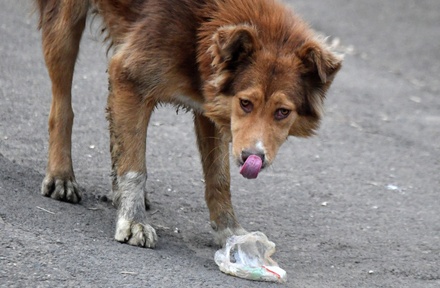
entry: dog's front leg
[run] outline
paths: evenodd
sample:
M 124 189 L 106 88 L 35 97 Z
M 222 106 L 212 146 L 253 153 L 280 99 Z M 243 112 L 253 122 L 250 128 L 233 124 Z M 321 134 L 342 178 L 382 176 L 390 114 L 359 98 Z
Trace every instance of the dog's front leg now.
M 145 189 L 147 174 L 145 159 L 147 126 L 155 105 L 153 101 L 146 100 L 143 96 L 136 93 L 134 88 L 121 74 L 119 70 L 120 64 L 114 59 L 109 69 L 110 85 L 111 85 L 107 109 L 110 132 L 110 148 L 112 161 L 113 179 L 113 202 L 118 208 L 115 239 L 120 242 L 151 248 L 155 247 L 157 240 L 156 232 L 147 222 L 146 208 L 148 208 L 148 202 Z
M 195 128 L 203 167 L 205 182 L 205 198 L 210 214 L 211 226 L 216 233 L 216 242 L 220 245 L 224 245 L 228 237 L 232 235 L 240 235 L 248 233 L 240 225 L 237 220 L 232 206 L 230 188 L 229 151 L 229 141 L 223 137 L 213 122 L 204 116 L 195 113 Z

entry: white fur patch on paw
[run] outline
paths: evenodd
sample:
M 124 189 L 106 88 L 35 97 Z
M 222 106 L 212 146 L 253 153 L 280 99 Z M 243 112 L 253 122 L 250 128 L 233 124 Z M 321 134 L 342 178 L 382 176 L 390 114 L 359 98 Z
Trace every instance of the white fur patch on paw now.
M 128 220 L 124 218 L 119 218 L 117 222 L 116 229 L 115 238 L 118 242 L 127 243 L 131 245 L 144 247 L 149 248 L 155 248 L 157 241 L 157 235 L 154 228 L 147 224 L 137 223 L 138 222 Z

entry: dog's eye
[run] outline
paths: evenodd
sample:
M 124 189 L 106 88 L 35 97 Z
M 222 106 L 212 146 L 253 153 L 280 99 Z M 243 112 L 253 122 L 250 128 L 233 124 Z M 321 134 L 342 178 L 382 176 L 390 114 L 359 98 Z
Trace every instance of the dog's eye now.
M 277 120 L 281 120 L 289 116 L 289 115 L 291 111 L 287 109 L 281 108 L 279 109 L 277 109 L 275 113 L 275 119 Z
M 244 99 L 240 99 L 240 105 L 244 112 L 249 113 L 251 112 L 253 108 L 253 103 L 248 100 Z

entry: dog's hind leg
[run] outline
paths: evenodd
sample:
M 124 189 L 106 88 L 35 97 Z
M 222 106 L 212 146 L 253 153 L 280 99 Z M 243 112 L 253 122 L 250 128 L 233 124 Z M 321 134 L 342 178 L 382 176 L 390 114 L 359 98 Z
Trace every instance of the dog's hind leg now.
M 108 98 L 107 113 L 107 118 L 109 122 L 110 138 L 110 149 L 112 161 L 113 179 L 113 202 L 118 208 L 115 237 L 117 241 L 143 247 L 154 248 L 157 241 L 156 231 L 147 223 L 147 215 L 146 210 L 148 203 L 146 196 L 146 182 L 147 178 L 146 161 L 146 139 L 148 123 L 155 106 L 155 101 L 138 92 L 138 86 L 130 79 L 130 74 L 126 70 L 123 59 L 119 53 L 112 57 L 109 67 L 110 93 Z
M 47 68 L 52 84 L 52 100 L 49 118 L 49 138 L 48 161 L 46 175 L 43 181 L 41 191 L 43 195 L 59 200 L 76 203 L 82 199 L 74 174 L 71 156 L 71 135 L 74 115 L 71 104 L 71 91 L 74 68 L 79 49 L 79 45 L 84 28 L 89 5 L 88 1 L 73 0 L 53 1 L 38 1 L 40 12 L 40 26 L 42 34 L 43 51 Z
M 237 220 L 232 206 L 230 188 L 229 148 L 229 141 L 222 136 L 213 122 L 204 116 L 194 112 L 194 120 L 197 140 L 202 162 L 205 182 L 205 198 L 210 214 L 211 226 L 216 233 L 216 242 L 220 245 L 224 245 L 228 237 L 232 235 L 242 235 L 248 233 L 240 225 Z

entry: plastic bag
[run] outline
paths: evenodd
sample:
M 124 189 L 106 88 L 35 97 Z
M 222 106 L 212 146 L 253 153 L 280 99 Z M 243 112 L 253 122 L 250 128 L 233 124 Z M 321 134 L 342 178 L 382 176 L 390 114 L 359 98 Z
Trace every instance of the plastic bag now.
M 267 236 L 261 232 L 258 231 L 239 236 L 234 235 L 228 238 L 225 247 L 219 250 L 215 254 L 215 261 L 219 268 L 224 273 L 229 274 L 234 276 L 251 280 L 277 282 L 286 282 L 286 272 L 278 266 L 278 264 L 269 257 L 275 252 L 275 244 L 268 240 Z

